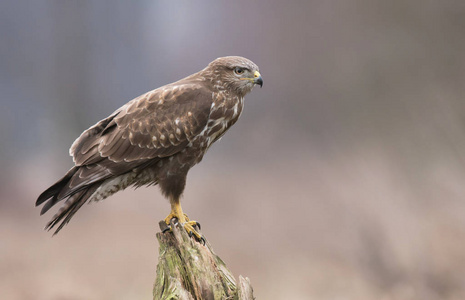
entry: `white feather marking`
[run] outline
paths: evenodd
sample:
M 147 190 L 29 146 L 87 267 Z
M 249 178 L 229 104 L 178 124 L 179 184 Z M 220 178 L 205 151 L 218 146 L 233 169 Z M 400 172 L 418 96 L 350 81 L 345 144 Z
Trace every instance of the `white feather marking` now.
M 99 201 L 104 199 L 120 190 L 122 190 L 129 186 L 132 182 L 136 175 L 135 173 L 127 173 L 129 174 L 122 175 L 112 179 L 108 179 L 104 181 L 102 185 L 89 197 L 89 202 L 94 201 Z

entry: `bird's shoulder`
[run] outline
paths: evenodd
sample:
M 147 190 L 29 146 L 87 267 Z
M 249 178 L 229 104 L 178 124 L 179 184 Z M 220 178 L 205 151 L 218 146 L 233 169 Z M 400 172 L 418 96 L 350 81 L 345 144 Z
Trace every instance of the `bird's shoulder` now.
M 186 79 L 169 84 L 168 84 L 143 94 L 132 101 L 137 102 L 142 102 L 162 104 L 168 105 L 173 104 L 185 104 L 186 102 L 207 100 L 210 101 L 212 91 L 211 85 L 204 81 L 192 80 L 184 80 Z
M 209 115 L 213 99 L 213 95 L 211 89 L 202 82 L 190 81 L 181 81 L 166 85 L 148 92 L 134 99 L 119 109 L 114 119 L 114 121 L 120 129 L 128 127 L 135 132 L 139 131 L 141 123 L 147 122 L 148 127 L 156 127 L 159 129 L 169 124 L 166 123 L 177 123 L 185 121 L 189 121 L 193 122 L 202 120 Z

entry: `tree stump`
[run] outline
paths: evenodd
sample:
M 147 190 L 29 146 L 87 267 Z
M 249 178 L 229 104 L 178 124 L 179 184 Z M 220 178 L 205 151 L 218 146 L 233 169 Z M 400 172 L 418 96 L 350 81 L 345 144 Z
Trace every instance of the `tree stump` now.
M 172 219 L 171 226 L 172 230 L 164 233 L 157 233 L 157 237 L 159 244 L 159 259 L 156 273 L 157 273 L 153 291 L 153 300 L 175 299 L 208 300 L 224 299 L 253 300 L 253 291 L 248 278 L 239 277 L 239 285 L 237 285 L 233 275 L 227 268 L 225 264 L 213 251 L 208 240 L 204 245 L 189 237 L 187 233 L 181 226 L 174 224 Z M 164 221 L 160 221 L 160 229 L 163 231 L 167 226 Z

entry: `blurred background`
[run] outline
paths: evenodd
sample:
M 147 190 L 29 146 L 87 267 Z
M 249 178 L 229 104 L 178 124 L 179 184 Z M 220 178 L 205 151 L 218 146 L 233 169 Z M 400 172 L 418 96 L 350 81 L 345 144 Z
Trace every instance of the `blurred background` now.
M 190 173 L 182 207 L 192 218 L 201 222 L 203 233 L 236 276 L 249 276 L 258 299 L 465 299 L 465 1 L 456 1 L 164 1 L 1 1 L 0 5 L 0 275 L 1 299 L 150 299 L 158 255 L 158 222 L 168 214 L 169 206 L 156 187 L 127 190 L 101 202 L 84 206 L 62 232 L 54 237 L 42 230 L 54 212 L 41 217 L 34 204 L 38 195 L 57 180 L 73 165 L 67 149 L 81 132 L 138 95 L 201 70 L 215 58 L 228 55 L 246 56 L 260 66 L 265 85 L 248 95 L 241 119 Z

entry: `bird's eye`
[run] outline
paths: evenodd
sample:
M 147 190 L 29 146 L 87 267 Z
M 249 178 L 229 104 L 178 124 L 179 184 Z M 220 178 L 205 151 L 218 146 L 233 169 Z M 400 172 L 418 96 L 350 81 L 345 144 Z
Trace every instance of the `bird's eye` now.
M 235 74 L 240 75 L 244 73 L 244 69 L 239 67 L 236 67 L 234 70 Z

